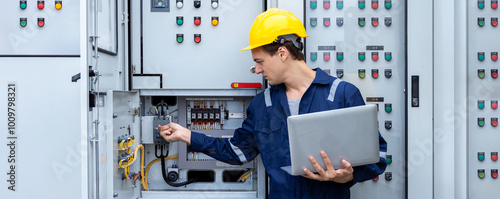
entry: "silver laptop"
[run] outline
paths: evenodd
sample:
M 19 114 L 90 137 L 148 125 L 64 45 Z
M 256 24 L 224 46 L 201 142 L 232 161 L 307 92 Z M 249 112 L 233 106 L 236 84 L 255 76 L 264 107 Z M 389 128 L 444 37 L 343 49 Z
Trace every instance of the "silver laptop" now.
M 322 167 L 326 169 L 324 161 L 319 152 L 324 150 L 332 162 L 334 169 L 343 168 L 342 159 L 346 160 L 354 166 L 364 165 L 379 162 L 379 144 L 378 127 L 377 108 L 374 104 L 319 112 L 292 116 L 287 118 L 289 137 L 291 161 L 291 165 L 281 168 L 292 175 L 300 175 L 305 174 L 303 167 L 315 173 L 316 171 L 309 159 L 309 156 L 313 156 Z

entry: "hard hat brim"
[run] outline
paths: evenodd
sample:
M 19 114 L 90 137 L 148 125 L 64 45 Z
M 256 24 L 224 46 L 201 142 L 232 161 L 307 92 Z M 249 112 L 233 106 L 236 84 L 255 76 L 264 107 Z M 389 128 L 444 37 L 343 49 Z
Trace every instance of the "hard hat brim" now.
M 239 51 L 245 51 L 250 50 L 256 48 L 252 46 L 248 46 L 244 48 Z

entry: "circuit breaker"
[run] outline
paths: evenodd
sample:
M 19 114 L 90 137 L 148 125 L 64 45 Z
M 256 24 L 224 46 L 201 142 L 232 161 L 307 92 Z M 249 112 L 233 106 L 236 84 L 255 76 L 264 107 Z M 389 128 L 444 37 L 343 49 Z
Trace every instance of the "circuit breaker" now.
M 489 198 L 486 196 L 499 195 L 500 191 L 497 187 L 498 183 L 498 170 L 500 167 L 498 160 L 498 154 L 500 148 L 497 142 L 500 138 L 498 126 L 498 119 L 500 115 L 498 111 L 498 101 L 500 98 L 498 79 L 498 56 L 500 40 L 498 37 L 498 1 L 494 0 L 469 0 L 467 3 L 468 17 L 467 26 L 468 47 L 467 54 L 467 76 L 468 86 L 467 90 L 468 114 L 468 168 L 468 198 Z
M 333 76 L 352 83 L 358 87 L 367 104 L 376 104 L 378 108 L 379 131 L 388 143 L 388 149 L 385 157 L 388 165 L 384 173 L 370 181 L 359 183 L 352 188 L 352 198 L 404 198 L 405 194 L 405 135 L 405 95 L 404 91 L 406 79 L 405 48 L 405 1 L 377 0 L 335 1 L 325 1 L 307 0 L 304 5 L 305 17 L 303 21 L 307 32 L 310 36 L 305 39 L 305 54 L 307 64 L 312 68 L 321 68 Z

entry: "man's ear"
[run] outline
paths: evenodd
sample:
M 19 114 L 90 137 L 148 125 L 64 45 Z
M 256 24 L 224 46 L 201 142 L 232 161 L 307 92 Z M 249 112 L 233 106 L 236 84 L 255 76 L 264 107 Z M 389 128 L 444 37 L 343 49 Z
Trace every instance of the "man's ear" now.
M 288 52 L 286 48 L 287 47 L 281 46 L 283 47 L 279 47 L 278 50 L 279 55 L 281 60 L 283 61 L 287 58 Z

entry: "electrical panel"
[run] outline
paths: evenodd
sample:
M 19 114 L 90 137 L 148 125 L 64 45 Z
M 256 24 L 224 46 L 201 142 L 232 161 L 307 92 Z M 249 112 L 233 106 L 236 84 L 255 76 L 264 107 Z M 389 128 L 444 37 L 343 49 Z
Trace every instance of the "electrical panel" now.
M 379 131 L 387 142 L 388 146 L 386 157 L 387 167 L 386 172 L 372 180 L 359 183 L 352 188 L 351 192 L 352 198 L 404 198 L 406 193 L 405 186 L 406 175 L 405 170 L 405 141 L 406 137 L 405 122 L 405 95 L 404 91 L 406 79 L 405 48 L 405 1 L 377 0 L 335 1 L 328 1 L 306 0 L 304 6 L 305 17 L 303 21 L 309 36 L 305 40 L 305 54 L 307 64 L 312 68 L 321 68 L 333 76 L 354 84 L 358 87 L 367 104 L 376 104 L 378 108 Z
M 467 43 L 468 47 L 467 54 L 467 76 L 468 86 L 467 91 L 468 113 L 467 117 L 468 133 L 468 193 L 470 198 L 481 198 L 482 194 L 486 196 L 499 195 L 500 191 L 497 187 L 498 170 L 500 167 L 498 160 L 498 154 L 500 148 L 497 142 L 500 138 L 498 131 L 498 119 L 500 115 L 498 112 L 498 101 L 500 97 L 498 81 L 498 71 L 500 68 L 498 64 L 498 56 L 500 40 L 498 37 L 498 1 L 494 0 L 469 0 L 467 3 L 468 17 L 467 22 Z
M 6 9 L 0 12 L 0 24 L 1 28 L 0 31 L 0 56 L 80 56 L 80 6 L 78 1 L 66 1 L 16 0 L 2 2 L 2 7 Z
M 253 83 L 251 88 L 258 89 L 263 88 L 263 78 L 250 72 L 250 67 L 254 65 L 250 51 L 239 51 L 248 45 L 248 39 L 249 31 L 255 17 L 264 10 L 264 1 L 231 1 L 171 0 L 164 1 L 154 0 L 143 0 L 141 14 L 141 34 L 137 36 L 142 39 L 141 56 L 142 62 L 137 66 L 133 75 L 133 88 L 138 89 L 238 89 L 233 83 Z

